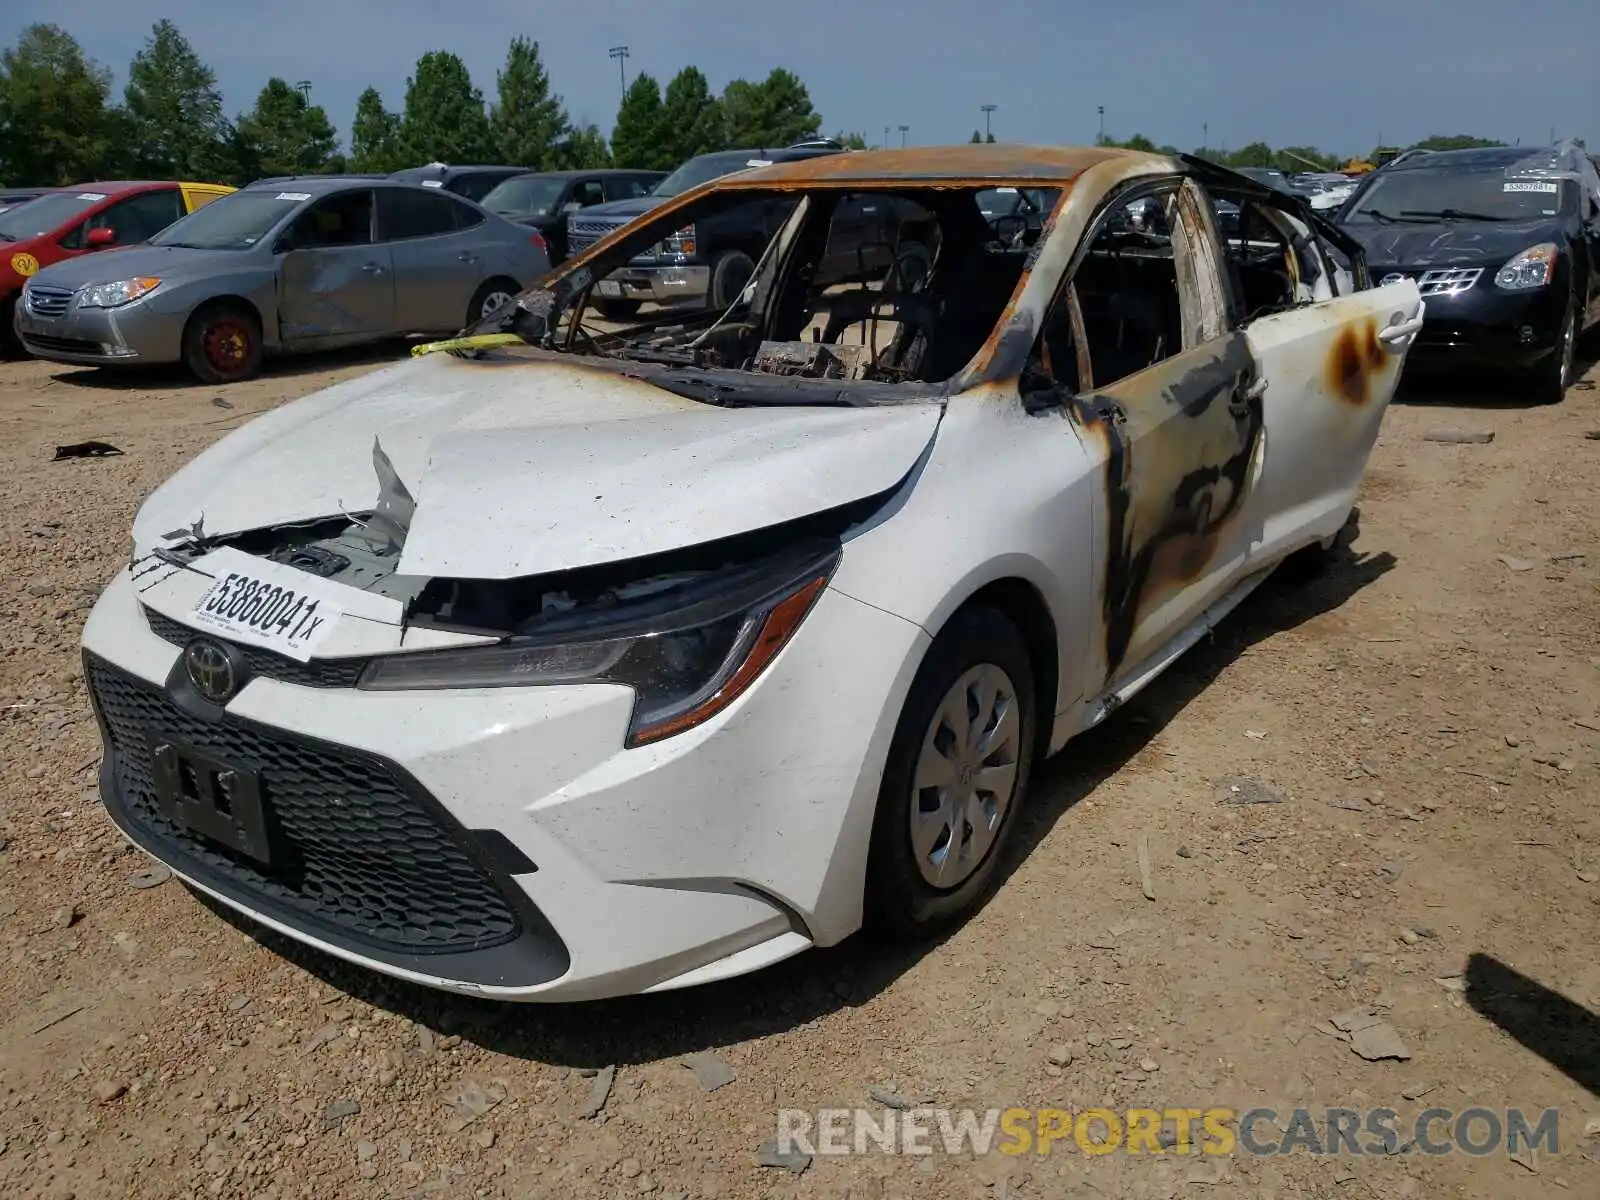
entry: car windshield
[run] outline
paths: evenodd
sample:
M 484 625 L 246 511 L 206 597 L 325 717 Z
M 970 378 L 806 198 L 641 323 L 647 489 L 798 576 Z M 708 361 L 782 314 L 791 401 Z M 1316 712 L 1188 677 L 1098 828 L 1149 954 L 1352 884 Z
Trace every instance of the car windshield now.
M 1533 220 L 1556 215 L 1560 207 L 1560 180 L 1548 178 L 1512 178 L 1503 166 L 1473 167 L 1432 166 L 1393 170 L 1378 176 L 1343 219 L 1348 222 L 1425 221 L 1437 219 L 1510 221 Z
M 663 198 L 673 197 L 712 180 L 753 166 L 770 165 L 771 160 L 760 158 L 760 151 L 731 151 L 698 156 L 683 164 L 658 184 L 650 195 Z
M 543 217 L 551 214 L 563 191 L 565 180 L 543 176 L 529 175 L 509 178 L 501 182 L 488 192 L 481 202 L 482 206 L 502 215 Z
M 152 244 L 200 249 L 247 250 L 258 244 L 286 217 L 311 198 L 308 193 L 278 190 L 274 187 L 258 190 L 244 190 L 221 197 L 171 225 L 150 240 Z
M 29 240 L 54 230 L 106 198 L 106 194 L 94 192 L 92 188 L 81 191 L 62 191 L 52 192 L 19 204 L 0 213 L 0 240 L 12 242 Z

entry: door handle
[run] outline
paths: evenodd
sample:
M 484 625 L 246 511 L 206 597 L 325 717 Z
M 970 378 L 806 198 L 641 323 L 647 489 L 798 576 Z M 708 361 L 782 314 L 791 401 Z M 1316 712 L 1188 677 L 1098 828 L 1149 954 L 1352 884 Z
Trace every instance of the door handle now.
M 381 275 L 386 270 L 382 265 L 375 263 L 368 263 L 361 268 L 363 272 L 375 275 Z
M 1261 398 L 1268 391 L 1269 381 L 1266 377 L 1261 377 L 1249 386 L 1244 394 L 1244 399 L 1252 401 Z
M 1412 319 L 1388 325 L 1377 334 L 1378 339 L 1391 349 L 1397 348 L 1398 344 L 1408 340 L 1422 329 L 1424 321 L 1424 317 L 1420 314 Z
M 464 263 L 470 263 L 478 261 L 478 256 L 470 251 L 465 251 L 457 254 L 457 260 Z

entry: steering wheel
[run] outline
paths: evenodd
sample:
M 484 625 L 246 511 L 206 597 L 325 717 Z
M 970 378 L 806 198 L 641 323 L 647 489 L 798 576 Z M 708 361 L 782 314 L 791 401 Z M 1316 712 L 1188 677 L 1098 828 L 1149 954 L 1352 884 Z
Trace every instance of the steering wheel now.
M 1007 247 L 1015 247 L 1026 234 L 1028 225 L 1027 218 L 1020 213 L 1008 213 L 987 219 L 987 223 L 996 241 Z

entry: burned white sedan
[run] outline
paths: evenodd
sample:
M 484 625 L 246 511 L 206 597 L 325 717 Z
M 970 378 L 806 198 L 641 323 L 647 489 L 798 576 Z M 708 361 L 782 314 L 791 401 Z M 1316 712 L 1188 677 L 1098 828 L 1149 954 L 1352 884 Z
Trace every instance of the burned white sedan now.
M 565 1000 L 668 989 L 745 973 L 874 924 L 910 936 L 943 928 L 979 905 L 1026 801 L 1030 765 L 1098 722 L 1168 665 L 1291 554 L 1328 546 L 1344 524 L 1423 306 L 1411 280 L 1369 289 L 1360 250 L 1290 197 L 1200 162 L 1111 150 L 978 146 L 843 154 L 747 171 L 696 189 L 599 243 L 456 344 L 277 409 L 208 449 L 151 496 L 136 519 L 131 561 L 100 598 L 85 631 L 85 672 L 104 735 L 103 799 L 126 836 L 191 884 L 261 923 L 356 963 L 424 984 L 511 1000 Z M 596 285 L 648 245 L 694 237 L 694 223 L 748 204 L 775 216 L 748 285 L 729 309 L 650 308 L 623 326 L 595 316 Z M 977 197 L 1002 186 L 1037 196 L 1042 219 L 984 215 Z M 1217 200 L 1240 209 L 1240 237 L 1224 243 L 1214 226 Z

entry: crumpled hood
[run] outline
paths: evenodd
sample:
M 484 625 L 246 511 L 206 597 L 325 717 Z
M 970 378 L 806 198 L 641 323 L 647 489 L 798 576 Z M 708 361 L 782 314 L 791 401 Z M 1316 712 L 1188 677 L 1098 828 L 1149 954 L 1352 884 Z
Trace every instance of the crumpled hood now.
M 1385 225 L 1372 222 L 1345 223 L 1342 228 L 1365 246 L 1371 271 L 1378 277 L 1387 268 L 1499 267 L 1517 253 L 1540 242 L 1559 240 L 1555 222 L 1537 219 L 1532 221 L 1504 222 L 1443 221 L 1426 224 Z
M 943 408 L 938 400 L 862 408 L 709 406 L 583 363 L 519 359 L 471 362 L 438 353 L 324 390 L 262 416 L 204 452 L 154 492 L 135 518 L 134 537 L 141 553 L 199 519 L 210 536 L 370 510 L 379 495 L 372 453 L 376 438 L 416 504 L 397 570 L 406 575 L 496 579 L 545 573 L 640 557 L 768 527 L 888 491 L 911 471 L 934 434 Z
M 44 268 L 35 275 L 37 282 L 73 289 L 96 284 L 114 282 L 140 276 L 152 276 L 165 279 L 204 273 L 220 266 L 236 266 L 245 261 L 249 251 L 201 250 L 183 247 L 149 246 L 132 246 L 125 248 L 112 248 L 81 255 Z

